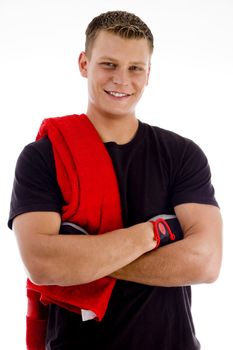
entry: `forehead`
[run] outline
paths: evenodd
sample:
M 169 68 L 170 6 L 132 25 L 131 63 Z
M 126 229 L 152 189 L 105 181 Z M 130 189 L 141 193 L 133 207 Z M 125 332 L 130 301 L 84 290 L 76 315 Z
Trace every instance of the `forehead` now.
M 136 61 L 141 60 L 146 61 L 150 60 L 151 55 L 148 40 L 143 38 L 139 39 L 126 39 L 119 36 L 115 34 L 102 30 L 98 34 L 94 42 L 92 47 L 91 54 L 92 58 L 98 59 L 100 57 L 107 57 L 111 56 L 117 60 L 121 60 L 122 58 L 131 60 Z

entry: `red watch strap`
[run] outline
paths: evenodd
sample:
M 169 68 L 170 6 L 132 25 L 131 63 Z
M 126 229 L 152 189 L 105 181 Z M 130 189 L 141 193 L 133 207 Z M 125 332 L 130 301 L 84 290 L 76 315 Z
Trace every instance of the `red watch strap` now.
M 156 250 L 160 245 L 161 241 L 165 236 L 169 235 L 170 240 L 175 240 L 175 236 L 172 232 L 170 227 L 166 221 L 162 218 L 158 218 L 158 219 L 154 221 L 150 221 L 153 223 L 154 233 L 154 238 L 157 242 L 157 244 L 155 248 Z

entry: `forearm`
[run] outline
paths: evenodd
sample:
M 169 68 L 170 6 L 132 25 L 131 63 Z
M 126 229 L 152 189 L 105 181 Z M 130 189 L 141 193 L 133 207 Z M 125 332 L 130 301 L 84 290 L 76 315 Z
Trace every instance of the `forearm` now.
M 200 246 L 197 242 L 197 237 L 190 236 L 185 239 L 157 249 L 157 250 L 147 253 L 137 259 L 128 265 L 119 270 L 114 272 L 111 276 L 120 279 L 155 286 L 173 287 L 180 286 L 212 282 L 217 278 L 215 266 L 216 266 L 215 258 L 211 252 L 211 249 L 200 249 Z
M 184 239 L 157 249 L 151 253 L 145 254 L 135 261 L 111 275 L 116 278 L 156 286 L 164 286 L 169 287 L 212 282 L 216 280 L 220 271 L 222 255 L 222 221 L 219 208 L 209 205 L 201 205 L 193 203 L 187 203 L 175 207 L 176 215 L 181 225 L 182 230 L 184 234 Z
M 41 270 L 47 271 L 44 282 L 47 284 L 68 285 L 87 283 L 105 276 L 135 260 L 145 252 L 146 248 L 139 244 L 132 238 L 132 234 L 123 229 L 97 236 L 68 235 L 64 236 L 60 235 L 55 237 L 48 237 L 48 247 L 46 263 L 46 268 Z
M 126 229 L 121 229 L 100 235 L 60 235 L 55 233 L 51 234 L 52 230 L 44 224 L 42 233 L 40 224 L 38 229 L 31 224 L 27 225 L 23 221 L 22 230 L 19 217 L 14 224 L 17 235 L 19 245 L 22 257 L 30 278 L 36 283 L 49 285 L 54 284 L 63 286 L 87 283 L 110 274 L 115 271 L 130 263 L 146 252 L 154 248 L 156 243 L 153 240 L 153 229 L 151 223 L 144 223 L 136 225 Z M 51 224 L 48 219 L 48 226 Z M 50 235 L 45 233 L 50 231 Z M 32 234 L 31 229 L 35 232 Z

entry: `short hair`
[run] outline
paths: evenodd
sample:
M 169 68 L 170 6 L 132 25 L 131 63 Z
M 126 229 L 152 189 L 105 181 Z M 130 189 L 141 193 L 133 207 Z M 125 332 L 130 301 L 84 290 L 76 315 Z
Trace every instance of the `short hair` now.
M 151 53 L 153 52 L 154 45 L 154 41 L 152 33 L 148 26 L 137 16 L 135 14 L 124 11 L 109 11 L 104 13 L 103 13 L 96 17 L 92 19 L 92 20 L 87 27 L 85 34 L 86 34 L 85 50 L 87 54 L 91 51 L 94 42 L 98 34 L 102 30 L 116 34 L 122 38 L 129 39 L 147 39 Z

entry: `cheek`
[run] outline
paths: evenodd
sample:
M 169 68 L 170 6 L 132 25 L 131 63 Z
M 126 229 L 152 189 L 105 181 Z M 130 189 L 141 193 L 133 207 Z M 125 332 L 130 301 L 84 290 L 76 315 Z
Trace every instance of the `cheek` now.
M 105 87 L 103 78 L 99 75 L 95 74 L 96 75 L 89 76 L 88 83 L 88 91 L 89 97 L 93 102 L 96 101 L 96 102 L 102 99 L 103 95 L 104 85 Z
M 96 71 L 98 72 L 93 72 L 89 77 L 90 85 L 92 85 L 94 89 L 101 89 L 102 86 L 102 89 L 104 85 L 108 80 L 109 79 L 107 75 L 102 73 L 103 72 Z
M 133 83 L 135 87 L 135 89 L 136 87 L 138 91 L 143 91 L 148 82 L 147 76 L 139 76 L 141 77 L 137 77 L 134 81 Z

